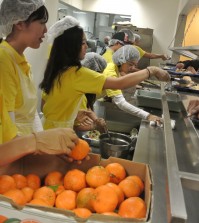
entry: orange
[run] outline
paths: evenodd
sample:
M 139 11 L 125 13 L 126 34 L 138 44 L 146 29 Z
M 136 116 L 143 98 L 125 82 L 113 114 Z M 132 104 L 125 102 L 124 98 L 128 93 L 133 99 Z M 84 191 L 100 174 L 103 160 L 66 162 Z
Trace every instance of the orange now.
M 16 183 L 13 177 L 12 177 L 8 175 L 1 175 L 0 178 L 0 194 L 2 194 L 11 189 L 17 188 L 16 187 Z
M 21 205 L 25 205 L 26 203 L 26 198 L 22 191 L 18 189 L 12 189 L 8 191 L 3 194 L 5 196 L 13 200 L 16 204 Z
M 126 176 L 126 171 L 125 169 L 121 164 L 117 163 L 111 163 L 109 164 L 105 167 L 106 169 L 110 174 L 110 181 L 113 183 L 117 184 L 123 180 Z
M 40 188 L 41 184 L 41 180 L 39 176 L 35 174 L 29 174 L 26 176 L 27 182 L 27 186 L 30 187 L 35 190 L 39 188 Z
M 118 197 L 118 204 L 119 206 L 121 202 L 124 201 L 124 194 L 121 188 L 116 184 L 110 182 L 110 183 L 105 184 L 109 186 L 116 192 L 116 193 Z
M 21 189 L 21 190 L 25 196 L 27 204 L 31 199 L 32 201 L 34 190 L 32 188 L 28 187 L 25 187 Z
M 0 215 L 0 223 L 3 223 L 5 220 L 9 219 L 8 218 L 2 215 Z
M 86 187 L 86 174 L 82 171 L 77 169 L 74 169 L 70 170 L 65 174 L 64 179 L 64 186 L 66 190 L 72 190 L 77 192 Z
M 92 167 L 87 171 L 86 176 L 86 181 L 89 186 L 95 188 L 99 186 L 103 185 L 109 182 L 110 182 L 110 176 L 108 171 L 102 166 L 94 166 Z
M 15 174 L 11 176 L 14 178 L 14 179 L 16 183 L 16 187 L 17 189 L 21 189 L 27 186 L 27 181 L 26 177 L 20 174 Z
M 139 197 L 132 197 L 123 201 L 120 206 L 118 212 L 119 215 L 123 217 L 130 218 L 145 218 L 146 216 L 147 209 L 144 200 Z
M 57 189 L 55 191 L 56 196 L 65 190 L 64 186 L 62 185 L 58 185 Z
M 72 150 L 70 154 L 68 155 L 75 160 L 81 160 L 85 158 L 88 154 L 90 150 L 89 144 L 84 140 L 80 139 L 79 138 L 78 142 Z
M 45 202 L 51 206 L 54 206 L 56 196 L 54 191 L 50 188 L 46 186 L 42 186 L 44 187 L 39 188 L 35 191 L 33 195 L 33 199 L 41 199 L 45 201 Z
M 131 179 L 135 181 L 140 187 L 141 191 L 141 194 L 144 190 L 144 184 L 142 180 L 139 176 L 135 175 L 130 176 L 126 177 L 126 179 Z
M 58 195 L 55 202 L 55 206 L 58 208 L 60 208 L 68 210 L 72 210 L 76 208 L 76 201 L 77 193 L 74 191 L 70 190 L 66 190 L 64 191 Z
M 21 223 L 42 223 L 40 221 L 33 219 L 25 219 L 20 222 Z
M 101 214 L 105 215 L 112 216 L 120 217 L 119 214 L 118 214 L 115 212 L 105 212 Z
M 31 204 L 41 206 L 45 206 L 50 207 L 49 203 L 48 203 L 45 201 L 41 199 L 37 198 L 36 198 L 32 200 L 27 204 Z
M 118 185 L 122 190 L 124 193 L 125 197 L 129 198 L 130 197 L 135 197 L 140 195 L 141 194 L 141 190 L 139 185 L 133 180 L 131 179 L 126 179 L 125 177 L 125 179 L 121 181 Z
M 86 218 L 90 217 L 92 213 L 89 209 L 83 208 L 76 208 L 74 209 L 73 210 L 73 211 L 76 215 L 77 216 L 81 218 Z
M 61 172 L 57 171 L 51 171 L 53 172 L 49 172 L 47 175 L 44 180 L 44 184 L 47 186 L 56 185 L 62 185 L 63 183 L 63 174 Z
M 118 204 L 118 197 L 115 191 L 110 187 L 106 185 L 103 185 L 96 188 L 93 194 L 93 197 L 91 201 L 94 209 L 97 213 L 112 212 L 115 210 Z
M 93 212 L 94 212 L 94 210 L 91 203 L 92 195 L 93 197 L 94 188 L 90 188 L 86 187 L 88 188 L 83 188 L 77 195 L 76 204 L 77 202 L 77 207 L 80 208 L 86 208 Z

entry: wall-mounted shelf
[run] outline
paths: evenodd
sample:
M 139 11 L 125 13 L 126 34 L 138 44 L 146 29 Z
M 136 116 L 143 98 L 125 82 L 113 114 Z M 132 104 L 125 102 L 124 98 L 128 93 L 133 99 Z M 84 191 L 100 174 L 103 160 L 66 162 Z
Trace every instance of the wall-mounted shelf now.
M 194 45 L 194 46 L 178 47 L 173 47 L 168 49 L 172 51 L 177 54 L 188 57 L 192 59 L 198 59 L 199 57 L 199 45 Z

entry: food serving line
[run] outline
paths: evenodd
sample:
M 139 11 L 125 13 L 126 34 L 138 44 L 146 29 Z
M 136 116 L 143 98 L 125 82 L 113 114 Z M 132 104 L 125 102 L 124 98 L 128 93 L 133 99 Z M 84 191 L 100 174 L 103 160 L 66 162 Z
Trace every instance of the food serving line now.
M 181 95 L 183 101 L 178 105 L 182 107 L 180 112 L 169 112 L 168 105 L 164 88 L 164 84 L 161 84 L 162 110 L 156 111 L 159 116 L 161 111 L 164 116 L 164 126 L 163 128 L 151 126 L 146 121 L 142 121 L 140 127 L 134 154 L 133 161 L 149 164 L 152 171 L 153 189 L 152 209 L 150 222 L 157 223 L 165 223 L 169 222 L 176 223 L 180 222 L 195 223 L 199 222 L 199 213 L 198 209 L 199 203 L 199 135 L 198 131 L 194 126 L 192 122 L 188 117 L 183 102 L 185 98 L 185 102 L 189 101 L 189 95 Z M 176 120 L 176 126 L 174 130 L 171 129 L 171 119 Z
M 199 125 L 195 126 L 190 118 L 187 117 L 186 108 L 190 99 L 199 99 L 197 94 L 171 92 L 165 91 L 166 83 L 161 83 L 159 89 L 155 88 L 147 88 L 138 91 L 137 98 L 143 108 L 153 114 L 160 116 L 163 114 L 164 118 L 163 128 L 156 126 L 151 126 L 149 122 L 141 120 L 133 157 L 134 162 L 149 164 L 152 174 L 152 198 L 150 218 L 147 222 L 154 223 L 166 223 L 170 222 L 175 223 L 199 223 L 199 213 L 198 209 L 199 205 Z M 111 124 L 110 127 L 117 125 L 116 132 L 119 130 L 117 122 L 110 120 L 110 114 L 117 116 L 118 120 L 122 118 L 124 122 L 120 124 L 121 132 L 123 133 L 128 129 L 131 121 L 135 125 L 138 123 L 126 113 L 126 122 L 124 118 L 124 114 L 117 113 L 112 104 L 112 111 L 110 106 L 105 103 L 103 107 L 106 121 Z M 93 152 L 99 153 L 100 149 L 93 146 Z M 175 120 L 175 128 L 172 129 L 171 124 L 171 120 Z M 146 98 L 146 107 L 144 107 L 145 100 Z M 114 131 L 114 127 L 110 130 Z M 158 92 L 160 96 L 158 99 Z M 128 159 L 132 158 L 130 155 Z M 150 105 L 154 108 L 149 107 Z

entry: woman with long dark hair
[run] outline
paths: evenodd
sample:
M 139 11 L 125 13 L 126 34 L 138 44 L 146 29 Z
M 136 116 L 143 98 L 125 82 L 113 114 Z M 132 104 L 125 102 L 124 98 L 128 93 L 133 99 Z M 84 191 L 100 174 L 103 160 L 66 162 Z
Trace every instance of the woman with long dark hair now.
M 43 108 L 44 118 L 44 129 L 60 127 L 73 127 L 75 118 L 76 118 L 83 97 L 86 93 L 97 94 L 101 94 L 103 89 L 122 89 L 133 86 L 150 77 L 154 76 L 163 81 L 169 81 L 170 77 L 168 73 L 156 67 L 149 67 L 146 69 L 118 78 L 107 77 L 100 73 L 81 66 L 81 61 L 85 56 L 87 48 L 86 37 L 83 30 L 79 25 L 79 22 L 74 18 L 70 16 L 67 16 L 56 23 L 49 29 L 48 36 L 53 42 L 52 48 L 47 66 L 44 74 L 44 78 L 40 85 L 41 88 L 47 95 Z

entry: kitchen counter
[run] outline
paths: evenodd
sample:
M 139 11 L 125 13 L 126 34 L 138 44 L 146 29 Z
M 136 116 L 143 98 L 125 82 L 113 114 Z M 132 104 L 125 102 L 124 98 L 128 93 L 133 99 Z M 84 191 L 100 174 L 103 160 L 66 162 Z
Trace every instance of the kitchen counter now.
M 153 189 L 153 197 L 151 219 L 151 223 L 166 223 L 171 222 L 175 223 L 180 222 L 195 223 L 199 223 L 199 213 L 198 209 L 199 205 L 199 145 L 198 130 L 195 129 L 190 120 L 186 116 L 186 112 L 185 108 L 189 100 L 195 98 L 195 96 L 184 95 L 182 95 L 183 103 L 183 107 L 182 112 L 170 112 L 170 118 L 176 120 L 176 128 L 167 132 L 167 128 L 163 128 L 150 126 L 148 122 L 142 121 L 140 127 L 136 146 L 134 154 L 133 161 L 149 164 L 152 171 Z M 160 111 L 154 109 L 152 113 L 159 115 Z
M 199 128 L 194 127 L 192 122 L 187 116 L 186 110 L 188 103 L 191 99 L 198 99 L 198 94 L 183 93 L 180 93 L 181 103 L 178 105 L 181 106 L 180 112 L 169 112 L 167 102 L 162 103 L 163 110 L 159 109 L 143 107 L 144 109 L 153 114 L 160 116 L 164 113 L 164 128 L 151 126 L 150 127 L 149 122 L 142 120 L 134 120 L 132 116 L 116 108 L 112 104 L 100 103 L 98 104 L 99 112 L 104 113 L 100 116 L 104 117 L 112 131 L 127 133 L 139 124 L 139 131 L 133 159 L 133 161 L 149 164 L 152 172 L 153 189 L 151 218 L 149 219 L 147 223 L 166 223 L 170 222 L 175 223 L 199 223 L 199 213 L 198 209 L 199 205 Z M 170 123 L 170 119 L 176 120 L 176 126 L 174 130 L 171 130 Z M 158 91 L 162 93 L 162 86 L 157 89 L 149 89 L 149 91 Z M 99 148 L 93 148 L 94 152 L 99 153 Z

